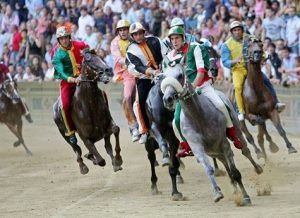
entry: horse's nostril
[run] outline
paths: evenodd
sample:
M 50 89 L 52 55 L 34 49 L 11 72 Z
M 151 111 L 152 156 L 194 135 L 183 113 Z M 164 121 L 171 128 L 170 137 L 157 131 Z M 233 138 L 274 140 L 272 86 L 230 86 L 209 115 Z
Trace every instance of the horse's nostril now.
M 171 102 L 172 104 L 173 99 L 170 95 L 168 98 L 167 96 L 166 102 L 170 104 Z

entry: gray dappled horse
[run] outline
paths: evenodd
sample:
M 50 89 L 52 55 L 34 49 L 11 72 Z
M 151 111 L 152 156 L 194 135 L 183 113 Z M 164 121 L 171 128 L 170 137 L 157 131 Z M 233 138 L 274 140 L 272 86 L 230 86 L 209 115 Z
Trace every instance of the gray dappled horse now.
M 264 84 L 261 69 L 261 63 L 263 60 L 263 45 L 261 41 L 253 38 L 254 39 L 250 39 L 248 49 L 247 72 L 247 76 L 244 83 L 243 92 L 243 98 L 245 110 L 245 114 L 247 119 L 252 125 L 257 124 L 258 126 L 258 134 L 257 136 L 259 145 L 261 148 L 263 153 L 258 149 L 254 141 L 253 137 L 250 133 L 245 123 L 245 120 L 240 122 L 240 126 L 246 137 L 249 143 L 253 145 L 259 159 L 261 157 L 267 158 L 266 152 L 264 146 L 264 134 L 269 143 L 270 151 L 274 153 L 280 149 L 278 147 L 272 139 L 267 130 L 265 120 L 270 119 L 280 135 L 284 140 L 289 154 L 298 152 L 297 151 L 288 139 L 284 130 L 281 124 L 279 114 L 275 107 L 274 97 L 273 97 L 268 89 Z M 230 89 L 230 98 L 234 103 L 234 89 Z
M 17 138 L 19 140 L 15 142 L 14 143 L 14 147 L 16 147 L 22 144 L 25 150 L 28 155 L 32 155 L 31 151 L 29 150 L 25 144 L 22 133 L 22 128 L 23 124 L 22 119 L 22 115 L 24 112 L 24 107 L 27 107 L 22 101 L 20 96 L 17 90 L 17 85 L 15 81 L 10 77 L 4 81 L 0 90 L 0 122 L 5 124 Z
M 231 148 L 226 136 L 226 119 L 222 112 L 218 111 L 209 99 L 194 90 L 188 82 L 183 89 L 182 85 L 184 80 L 184 70 L 182 64 L 177 64 L 173 67 L 169 67 L 164 72 L 166 77 L 162 82 L 161 87 L 164 94 L 163 100 L 166 107 L 169 108 L 174 108 L 177 101 L 179 101 L 182 107 L 182 112 L 180 122 L 182 132 L 189 144 L 196 158 L 203 166 L 213 188 L 214 201 L 217 202 L 224 197 L 216 181 L 213 169 L 206 154 L 221 161 L 224 165 L 236 192 L 238 184 L 243 194 L 243 202 L 245 206 L 251 204 L 250 198 L 243 185 L 241 175 L 235 165 Z M 252 163 L 257 173 L 262 173 L 262 168 L 254 162 L 239 129 L 236 114 L 231 114 L 234 118 L 233 123 L 242 141 L 245 145 L 242 152 Z M 234 111 L 232 106 L 224 94 L 219 93 L 220 97 L 230 106 L 231 111 Z
M 108 83 L 113 74 L 111 69 L 106 64 L 93 50 L 84 50 L 83 55 L 83 60 L 81 72 L 81 83 L 77 86 L 71 102 L 71 116 L 75 127 L 79 135 L 89 152 L 86 156 L 89 159 L 96 165 L 105 166 L 106 162 L 97 150 L 94 143 L 104 138 L 105 142 L 105 149 L 111 158 L 114 171 L 122 170 L 122 159 L 120 152 L 119 135 L 120 129 L 114 122 L 110 113 L 107 100 L 105 93 L 98 88 L 97 83 L 98 81 Z M 80 172 L 84 174 L 88 173 L 88 168 L 83 162 L 81 149 L 77 143 L 73 144 L 69 142 L 68 138 L 64 133 L 64 126 L 61 113 L 60 112 L 60 103 L 59 99 L 53 104 L 54 120 L 61 134 L 64 138 L 72 147 L 77 156 L 77 161 L 79 164 Z M 114 134 L 116 141 L 115 150 L 116 154 L 114 157 L 112 146 L 110 140 L 110 136 Z
M 153 195 L 159 193 L 157 186 L 157 178 L 155 170 L 156 157 L 155 152 L 156 149 L 159 148 L 163 155 L 162 165 L 165 166 L 169 165 L 169 173 L 171 177 L 172 183 L 172 194 L 173 200 L 182 200 L 182 194 L 178 192 L 177 187 L 177 182 L 182 184 L 183 180 L 178 169 L 180 164 L 176 154 L 179 145 L 179 141 L 176 137 L 173 130 L 172 125 L 172 121 L 174 117 L 174 113 L 166 109 L 163 104 L 163 94 L 160 89 L 161 80 L 163 79 L 164 75 L 162 74 L 156 78 L 156 82 L 149 92 L 146 103 L 146 110 L 149 121 L 150 127 L 150 136 L 145 143 L 145 147 L 147 151 L 151 167 L 151 190 Z

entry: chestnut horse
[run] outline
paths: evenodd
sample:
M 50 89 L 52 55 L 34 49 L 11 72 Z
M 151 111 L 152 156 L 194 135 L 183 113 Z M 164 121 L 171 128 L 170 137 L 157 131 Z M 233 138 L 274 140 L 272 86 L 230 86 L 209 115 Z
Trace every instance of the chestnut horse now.
M 15 81 L 11 78 L 7 78 L 3 83 L 0 90 L 0 123 L 4 123 L 18 139 L 15 143 L 14 141 L 14 147 L 16 147 L 22 144 L 25 150 L 28 155 L 32 155 L 31 151 L 29 150 L 25 144 L 22 134 L 22 128 L 23 124 L 22 120 L 22 116 L 24 112 L 24 107 L 28 107 L 21 101 L 21 98 L 17 90 L 17 85 Z
M 261 41 L 256 39 L 250 39 L 249 42 L 248 52 L 247 69 L 248 73 L 244 83 L 243 92 L 243 96 L 246 118 L 251 124 L 258 124 L 258 143 L 262 150 L 264 158 L 267 158 L 266 153 L 264 146 L 264 134 L 267 140 L 270 144 L 269 145 L 270 149 L 273 153 L 278 151 L 278 147 L 273 141 L 271 137 L 267 131 L 266 126 L 265 120 L 270 119 L 280 135 L 284 139 L 289 154 L 298 152 L 292 145 L 288 139 L 284 130 L 281 124 L 279 114 L 275 107 L 274 97 L 271 94 L 271 93 L 264 84 L 261 69 L 261 63 L 263 59 L 263 45 Z M 254 146 L 257 153 L 261 153 L 255 144 L 252 136 L 248 130 L 246 126 L 245 121 L 241 121 L 240 124 L 242 130 L 246 136 L 247 140 Z M 235 96 L 232 92 L 230 96 Z
M 111 159 L 114 171 L 122 170 L 122 158 L 120 154 L 119 134 L 120 129 L 114 122 L 111 116 L 107 100 L 105 93 L 98 88 L 97 83 L 98 81 L 107 83 L 113 75 L 112 71 L 98 55 L 92 50 L 85 50 L 83 53 L 83 60 L 81 74 L 81 83 L 77 86 L 71 102 L 71 116 L 75 127 L 79 135 L 89 152 L 85 157 L 93 161 L 95 165 L 105 166 L 106 162 L 96 149 L 95 144 L 98 141 L 104 138 L 105 144 L 105 148 Z M 53 106 L 54 120 L 61 134 L 64 138 L 72 147 L 77 157 L 81 174 L 85 174 L 89 171 L 87 166 L 83 162 L 81 149 L 77 143 L 73 144 L 69 142 L 68 138 L 64 133 L 64 126 L 62 116 L 60 112 L 60 102 L 58 99 Z M 116 154 L 114 157 L 112 146 L 110 140 L 110 136 L 114 134 L 116 141 L 115 150 Z

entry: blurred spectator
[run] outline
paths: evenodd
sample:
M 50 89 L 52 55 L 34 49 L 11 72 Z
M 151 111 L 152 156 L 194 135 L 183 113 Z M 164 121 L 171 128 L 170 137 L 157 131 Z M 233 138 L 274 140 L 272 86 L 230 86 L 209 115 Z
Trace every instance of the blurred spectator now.
M 159 6 L 159 2 L 155 0 L 153 0 L 152 4 L 152 8 L 153 22 L 151 31 L 154 36 L 159 36 L 161 33 L 161 23 L 165 17 L 165 11 L 161 10 Z
M 1 32 L 10 32 L 13 25 L 18 26 L 19 26 L 19 18 L 16 12 L 13 11 L 10 5 L 7 5 L 6 8 L 4 17 L 2 18 L 1 27 Z
M 121 0 L 110 0 L 106 1 L 106 2 L 104 6 L 104 8 L 109 7 L 111 8 L 113 13 L 120 14 L 122 13 L 122 4 Z
M 97 33 L 93 32 L 92 31 L 92 27 L 90 25 L 86 25 L 85 30 L 85 34 L 86 32 L 84 39 L 83 37 L 83 41 L 87 44 L 88 44 L 91 49 L 95 49 L 97 45 Z
M 256 0 L 255 11 L 256 16 L 261 18 L 262 20 L 263 18 L 266 7 L 266 1 L 264 0 Z
M 37 11 L 42 8 L 44 7 L 43 0 L 25 0 L 26 7 L 28 10 L 30 15 L 35 18 L 37 15 Z
M 16 76 L 15 74 L 14 79 L 18 82 L 24 81 L 23 80 L 24 70 L 22 66 L 23 65 L 17 65 L 16 70 Z
M 138 23 L 139 21 L 146 30 L 146 32 L 148 32 L 149 34 L 150 28 L 149 24 L 145 21 L 145 17 L 143 12 L 141 10 L 137 12 L 138 18 Z M 166 32 L 168 29 L 168 24 L 167 21 L 164 21 L 163 20 L 162 25 L 163 25 L 163 22 L 167 23 L 164 26 L 165 27 L 161 27 L 163 31 L 164 30 Z M 162 28 L 167 28 L 167 29 L 163 30 L 165 29 Z
M 35 78 L 34 80 L 42 81 L 44 79 L 44 75 L 43 70 L 41 65 L 41 61 L 39 56 L 34 56 L 32 59 L 32 63 L 30 69 L 32 74 Z
M 20 32 L 19 31 L 17 26 L 15 25 L 13 25 L 12 28 L 12 34 L 11 51 L 11 62 L 13 63 L 17 63 L 17 60 L 19 60 L 18 56 L 19 54 L 20 46 L 22 42 L 22 37 Z
M 51 43 L 47 43 L 46 47 L 46 51 L 44 59 L 45 59 L 46 63 L 52 62 L 51 59 L 51 52 L 53 47 Z
M 276 47 L 274 43 L 270 43 L 268 46 L 267 50 L 268 54 L 268 59 L 266 63 L 266 69 L 267 67 L 269 77 L 273 83 L 277 84 L 281 84 L 280 83 L 282 79 L 282 74 L 283 73 L 279 72 L 279 68 L 281 67 L 282 63 L 281 59 L 280 59 L 278 54 L 276 52 Z
M 300 18 L 296 16 L 296 8 L 294 7 L 290 7 L 288 11 L 289 13 L 289 17 L 287 21 L 286 29 L 286 33 L 287 45 L 291 50 L 291 52 L 295 54 L 300 55 L 299 50 L 299 43 L 300 25 Z
M 94 14 L 95 20 L 95 28 L 103 34 L 107 33 L 106 32 L 106 25 L 105 21 L 104 14 L 103 10 L 99 9 L 100 10 L 95 10 Z
M 262 39 L 266 38 L 264 37 L 269 37 L 272 41 L 276 41 L 280 39 L 285 39 L 285 25 L 284 20 L 276 15 L 273 9 L 266 9 L 266 17 L 263 21 L 262 27 L 263 25 L 263 30 Z
M 46 70 L 44 81 L 54 81 L 54 71 L 55 71 L 53 66 L 52 63 L 53 62 L 48 62 L 47 71 Z
M 206 19 L 211 18 L 216 11 L 216 8 L 219 2 L 219 0 L 209 0 L 211 1 L 207 1 L 207 3 L 205 5 L 205 20 L 208 20 Z
M 31 68 L 28 66 L 25 67 L 25 72 L 23 76 L 23 81 L 30 82 L 34 81 L 35 79 L 34 75 L 31 73 Z
M 27 46 L 28 52 L 29 53 L 25 54 L 29 56 L 26 56 L 26 60 L 30 60 L 35 56 L 37 55 L 41 57 L 42 56 L 42 52 L 41 47 L 42 49 L 42 43 L 40 39 L 37 35 L 37 34 L 34 30 L 30 30 L 28 33 L 28 37 Z
M 290 53 L 290 49 L 288 47 L 284 47 L 282 51 L 282 66 L 279 70 L 283 75 L 282 81 L 284 85 L 285 83 L 288 85 L 292 84 L 292 83 L 296 82 L 296 79 L 294 75 L 293 74 L 289 74 L 290 70 L 292 70 L 297 67 L 296 66 L 297 55 Z
M 202 22 L 203 24 L 205 20 L 205 9 L 203 4 L 198 4 L 196 7 L 197 25 L 197 29 L 200 30 L 201 26 Z
M 11 57 L 10 50 L 8 44 L 4 44 L 2 54 L 0 59 L 7 67 L 10 63 L 10 55 Z
M 80 12 L 81 16 L 79 17 L 78 24 L 78 38 L 82 40 L 85 36 L 85 28 L 88 24 L 89 25 L 93 27 L 94 27 L 95 23 L 95 21 L 93 17 L 89 14 L 88 13 L 87 8 L 84 6 L 82 6 L 80 10 Z
M 28 10 L 25 6 L 25 1 L 23 0 L 16 0 L 15 3 L 15 8 L 18 13 L 20 23 L 23 22 L 27 22 L 28 18 Z
M 196 17 L 192 7 L 188 7 L 187 10 L 187 17 L 185 19 L 185 25 L 186 29 L 184 29 L 188 32 L 190 32 L 196 29 L 197 27 L 197 17 Z

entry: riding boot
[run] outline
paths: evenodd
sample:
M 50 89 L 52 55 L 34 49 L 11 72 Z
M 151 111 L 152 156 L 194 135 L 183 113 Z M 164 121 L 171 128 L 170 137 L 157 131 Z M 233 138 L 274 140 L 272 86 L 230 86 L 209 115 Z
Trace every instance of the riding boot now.
M 179 144 L 180 150 L 177 152 L 176 157 L 179 158 L 188 156 L 192 156 L 194 155 L 188 143 L 189 142 L 184 141 L 180 142 L 180 146 Z
M 240 140 L 237 136 L 236 134 L 235 127 L 231 127 L 226 129 L 226 134 L 229 139 L 233 142 L 235 147 L 239 149 L 242 149 L 243 147 L 243 145 Z
M 72 144 L 77 144 L 77 139 L 75 133 L 69 136 L 69 142 Z

